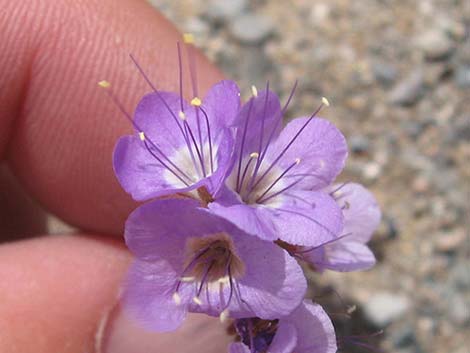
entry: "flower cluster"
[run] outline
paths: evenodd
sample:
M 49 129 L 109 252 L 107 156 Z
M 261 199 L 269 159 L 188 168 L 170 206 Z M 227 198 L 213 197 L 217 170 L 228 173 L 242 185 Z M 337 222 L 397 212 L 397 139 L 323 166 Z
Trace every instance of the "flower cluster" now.
M 283 117 L 295 89 L 284 107 L 269 87 L 259 92 L 253 87 L 251 98 L 242 105 L 239 88 L 233 81 L 222 81 L 213 86 L 202 100 L 196 95 L 190 102 L 184 101 L 182 93 L 162 92 L 153 87 L 153 92 L 143 97 L 137 107 L 132 122 L 136 133 L 119 139 L 114 154 L 114 170 L 121 185 L 136 201 L 147 201 L 130 215 L 125 228 L 125 242 L 136 258 L 129 272 L 123 298 L 126 308 L 147 328 L 158 331 L 170 331 L 179 328 L 188 312 L 203 313 L 231 322 L 235 341 L 229 348 L 230 353 L 295 352 L 334 353 L 337 349 L 333 325 L 324 310 L 318 305 L 304 299 L 307 283 L 298 261 L 307 263 L 315 270 L 353 271 L 370 268 L 376 260 L 366 244 L 380 221 L 380 212 L 372 195 L 360 185 L 351 183 L 334 184 L 335 179 L 343 168 L 347 157 L 347 146 L 344 136 L 332 123 L 317 116 L 321 108 L 329 103 L 324 97 L 320 106 L 312 115 L 294 119 L 283 128 Z

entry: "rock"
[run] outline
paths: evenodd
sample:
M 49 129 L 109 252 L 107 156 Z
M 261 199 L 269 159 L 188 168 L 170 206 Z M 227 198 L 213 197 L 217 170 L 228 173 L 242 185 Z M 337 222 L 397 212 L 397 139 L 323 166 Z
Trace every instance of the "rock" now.
M 370 145 L 369 141 L 366 136 L 360 135 L 353 135 L 349 140 L 349 144 L 351 149 L 353 153 L 364 153 L 368 151 Z
M 235 38 L 241 42 L 248 44 L 257 44 L 263 41 L 273 33 L 274 27 L 271 21 L 267 18 L 263 16 L 255 14 L 245 14 L 236 18 L 232 23 L 230 27 L 230 32 Z
M 461 88 L 470 88 L 470 65 L 461 65 L 456 68 L 454 75 L 454 78 L 457 85 Z
M 211 20 L 215 22 L 221 22 L 233 19 L 239 15 L 246 8 L 247 4 L 247 0 L 235 0 L 225 1 L 215 0 L 211 0 L 207 3 L 205 15 Z
M 430 60 L 438 60 L 447 58 L 452 52 L 454 48 L 453 43 L 447 36 L 444 32 L 438 29 L 431 29 L 417 38 L 417 44 L 419 48 L 423 51 L 426 58 Z
M 397 77 L 398 72 L 396 68 L 391 64 L 381 61 L 372 63 L 372 72 L 377 82 L 378 82 L 386 86 L 390 85 L 394 83 Z
M 469 298 L 465 298 L 463 294 L 459 293 L 455 293 L 448 298 L 447 312 L 450 319 L 452 321 L 457 325 L 460 326 L 470 323 L 470 311 L 469 313 L 470 306 L 470 302 Z
M 394 321 L 404 316 L 410 305 L 408 298 L 402 295 L 385 292 L 374 295 L 364 306 L 365 315 L 369 321 L 378 327 L 384 327 Z
M 374 181 L 375 180 L 380 176 L 382 172 L 382 168 L 380 164 L 375 162 L 369 162 L 365 164 L 365 165 L 362 173 L 364 178 L 370 181 Z
M 416 343 L 416 339 L 413 327 L 409 323 L 402 326 L 392 331 L 391 330 L 390 338 L 395 348 L 403 348 L 415 345 Z
M 459 248 L 464 245 L 466 238 L 465 230 L 461 229 L 454 230 L 456 231 L 440 234 L 436 241 L 436 249 L 441 252 L 450 252 L 455 251 Z
M 412 71 L 409 75 L 402 80 L 389 92 L 388 99 L 390 103 L 400 105 L 407 106 L 411 105 L 415 103 L 420 99 L 423 94 L 424 90 L 424 77 L 422 69 L 417 69 Z

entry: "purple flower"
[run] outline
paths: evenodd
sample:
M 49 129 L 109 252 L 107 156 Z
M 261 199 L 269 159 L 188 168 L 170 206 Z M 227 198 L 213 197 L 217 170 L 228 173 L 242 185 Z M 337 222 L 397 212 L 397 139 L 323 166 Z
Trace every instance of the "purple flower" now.
M 328 105 L 328 101 L 324 98 L 322 105 L 309 117 L 296 118 L 281 129 L 283 115 L 285 108 L 281 110 L 279 98 L 268 89 L 254 96 L 243 106 L 237 119 L 237 127 L 234 158 L 234 167 L 226 182 L 226 187 L 221 196 L 208 206 L 213 212 L 232 221 L 240 228 L 263 239 L 272 241 L 279 239 L 291 244 L 310 246 L 316 246 L 331 240 L 342 232 L 342 212 L 335 200 L 323 189 L 331 183 L 343 168 L 347 155 L 347 147 L 343 134 L 331 123 L 315 116 L 323 105 Z
M 196 97 L 189 104 L 178 94 L 155 91 L 143 97 L 136 109 L 133 124 L 136 131 L 134 135 L 122 137 L 118 142 L 114 152 L 114 168 L 118 179 L 123 187 L 137 201 L 147 200 L 160 196 L 186 192 L 197 189 L 201 198 L 206 202 L 211 199 L 211 195 L 215 195 L 223 184 L 232 164 L 231 157 L 233 149 L 233 133 L 228 128 L 236 117 L 240 107 L 239 89 L 233 81 L 222 81 L 213 86 L 202 101 Z
M 289 314 L 297 307 L 302 300 L 306 290 L 306 281 L 299 265 L 287 252 L 274 244 L 248 235 L 226 220 L 211 213 L 206 209 L 198 207 L 198 201 L 188 198 L 178 199 L 156 200 L 141 206 L 131 214 L 126 224 L 125 236 L 127 245 L 137 258 L 129 272 L 124 295 L 124 303 L 131 313 L 147 328 L 158 331 L 168 331 L 176 329 L 182 322 L 187 312 L 198 312 L 214 316 L 239 318 L 256 316 L 268 320 Z
M 304 301 L 296 310 L 286 317 L 276 320 L 264 320 L 257 318 L 246 318 L 236 320 L 234 324 L 240 342 L 230 344 L 229 353 L 333 353 L 337 352 L 336 338 L 333 326 L 328 316 L 322 308 L 318 305 Z
M 343 210 L 344 218 L 344 224 L 343 235 L 323 245 L 316 247 L 284 247 L 294 256 L 307 262 L 312 265 L 316 270 L 321 272 L 326 269 L 344 272 L 370 269 L 376 262 L 374 255 L 366 244 L 370 239 L 380 222 L 381 214 L 380 210 L 373 195 L 361 185 L 352 183 L 345 184 L 332 186 L 329 190 Z

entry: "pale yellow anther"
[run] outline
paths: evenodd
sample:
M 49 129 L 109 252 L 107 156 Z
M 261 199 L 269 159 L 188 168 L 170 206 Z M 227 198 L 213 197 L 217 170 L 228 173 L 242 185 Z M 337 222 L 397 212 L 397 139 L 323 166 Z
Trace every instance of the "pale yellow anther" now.
M 227 276 L 225 276 L 223 277 L 219 279 L 218 278 L 218 283 L 223 284 L 228 284 L 230 282 L 230 278 Z
M 183 35 L 183 39 L 184 43 L 189 44 L 194 44 L 195 38 L 194 40 L 194 35 L 191 33 L 184 33 Z
M 184 121 L 185 119 L 186 121 L 186 116 L 184 112 L 183 111 L 179 111 L 178 115 L 180 119 Z
M 325 106 L 329 107 L 330 105 L 330 104 L 327 98 L 326 97 L 322 97 L 322 102 Z
M 223 323 L 226 321 L 229 316 L 229 312 L 226 308 L 225 310 L 223 310 L 219 316 L 220 322 Z
M 144 132 L 139 132 L 139 137 L 141 141 L 145 141 L 145 136 Z
M 296 158 L 295 161 L 296 164 L 298 165 L 301 161 L 301 159 L 300 158 Z
M 200 98 L 196 97 L 195 97 L 191 100 L 190 104 L 191 102 L 191 105 L 196 106 L 201 106 L 202 102 Z
M 250 154 L 250 158 L 258 158 L 259 157 L 259 153 L 255 152 L 254 152 Z
M 181 303 L 181 299 L 180 295 L 176 292 L 175 292 L 172 297 L 173 301 L 178 305 L 182 304 Z
M 252 93 L 254 97 L 257 97 L 258 95 L 258 91 L 256 87 L 257 86 L 252 85 L 251 88 Z
M 198 305 L 202 305 L 202 302 L 199 297 L 195 296 L 194 298 L 193 296 L 193 302 L 197 304 Z
M 112 85 L 108 82 L 109 81 L 103 80 L 99 82 L 98 81 L 98 85 L 103 88 L 108 88 Z
M 182 277 L 179 279 L 183 282 L 191 282 L 195 281 L 195 277 L 191 277 L 187 276 L 189 277 Z

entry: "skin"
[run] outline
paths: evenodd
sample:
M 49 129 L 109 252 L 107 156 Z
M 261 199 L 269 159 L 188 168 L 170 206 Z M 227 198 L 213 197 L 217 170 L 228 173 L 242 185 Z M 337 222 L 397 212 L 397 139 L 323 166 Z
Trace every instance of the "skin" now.
M 128 214 L 136 205 L 117 183 L 112 169 L 111 156 L 117 138 L 132 131 L 131 127 L 96 83 L 104 78 L 112 83 L 112 90 L 128 111 L 132 112 L 140 97 L 150 90 L 128 57 L 132 53 L 159 89 L 177 90 L 176 41 L 181 40 L 179 32 L 158 13 L 142 0 L 0 0 L 0 159 L 7 166 L 0 169 L 0 216 L 0 240 L 4 242 L 0 247 L 0 350 L 11 353 L 94 352 L 96 333 L 104 315 L 116 305 L 119 287 L 131 259 L 121 240 L 123 225 Z M 211 342 L 190 351 L 219 352 L 226 338 L 213 334 L 218 328 L 211 322 L 204 323 L 204 332 L 197 331 L 202 318 L 191 319 L 184 329 L 173 335 L 153 335 L 151 340 L 161 347 L 154 352 L 186 352 L 196 336 Z M 71 236 L 45 236 L 45 212 L 52 212 L 79 230 L 79 234 Z M 200 91 L 204 91 L 223 76 L 198 53 L 197 62 Z M 32 235 L 39 237 L 18 241 L 10 240 Z M 184 85 L 188 93 L 189 79 Z

